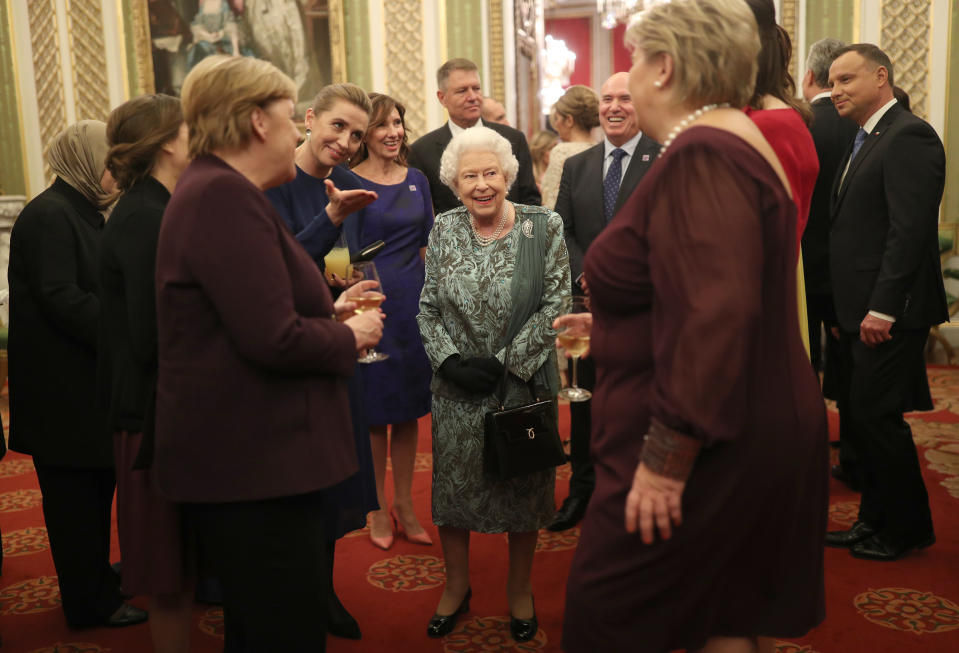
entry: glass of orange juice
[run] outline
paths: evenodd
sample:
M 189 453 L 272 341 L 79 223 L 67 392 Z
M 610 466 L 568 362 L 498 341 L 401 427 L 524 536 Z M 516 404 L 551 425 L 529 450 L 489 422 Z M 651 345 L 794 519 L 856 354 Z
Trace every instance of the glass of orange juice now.
M 343 280 L 349 280 L 351 275 L 350 264 L 350 254 L 345 235 L 342 231 L 331 249 L 324 258 L 325 274 L 328 280 L 333 281 L 332 275 L 335 274 Z

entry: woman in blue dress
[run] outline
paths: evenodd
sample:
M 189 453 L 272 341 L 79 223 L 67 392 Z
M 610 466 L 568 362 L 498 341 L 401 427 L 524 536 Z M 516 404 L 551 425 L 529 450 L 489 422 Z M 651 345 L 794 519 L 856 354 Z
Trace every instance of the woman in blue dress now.
M 334 245 L 348 216 L 376 199 L 376 193 L 364 190 L 359 178 L 339 165 L 348 162 L 360 146 L 368 125 L 371 108 L 369 98 L 361 88 L 352 84 L 335 84 L 321 88 L 305 115 L 306 139 L 297 149 L 295 156 L 296 176 L 293 181 L 267 191 L 268 196 L 297 239 L 322 269 L 324 257 Z M 332 571 L 335 540 L 349 532 L 364 527 L 367 513 L 378 508 L 367 423 L 365 416 L 360 374 L 351 377 L 349 392 L 354 435 L 359 465 L 359 473 L 326 491 L 326 528 L 332 537 L 328 547 Z M 331 590 L 328 628 L 330 634 L 356 639 L 360 637 L 359 626 Z M 346 281 L 335 276 L 333 284 L 343 288 Z
M 361 248 L 382 239 L 387 245 L 375 259 L 385 298 L 382 308 L 389 318 L 384 324 L 384 336 L 377 348 L 391 357 L 387 360 L 366 366 L 362 370 L 367 420 L 371 427 L 371 439 L 379 509 L 371 515 L 371 541 L 385 550 L 393 543 L 393 525 L 411 542 L 430 546 L 432 541 L 415 515 L 411 492 L 418 436 L 417 419 L 430 411 L 431 396 L 429 386 L 432 371 L 423 346 L 416 320 L 419 299 L 424 281 L 424 257 L 433 219 L 432 203 L 427 179 L 422 172 L 406 165 L 409 149 L 405 123 L 405 106 L 387 95 L 372 93 L 370 97 L 373 109 L 370 126 L 352 169 L 362 180 L 365 187 L 377 193 L 378 199 L 346 222 L 349 243 Z M 384 484 L 388 448 L 391 456 L 394 482 L 393 509 L 387 510 Z

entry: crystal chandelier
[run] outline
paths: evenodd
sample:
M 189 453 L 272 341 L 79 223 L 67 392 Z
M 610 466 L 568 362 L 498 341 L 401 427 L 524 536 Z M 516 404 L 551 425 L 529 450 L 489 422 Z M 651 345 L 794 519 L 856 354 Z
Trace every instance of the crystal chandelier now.
M 610 30 L 614 29 L 618 22 L 626 20 L 631 14 L 635 12 L 640 4 L 640 0 L 597 0 L 597 11 L 602 17 L 602 25 L 605 29 Z

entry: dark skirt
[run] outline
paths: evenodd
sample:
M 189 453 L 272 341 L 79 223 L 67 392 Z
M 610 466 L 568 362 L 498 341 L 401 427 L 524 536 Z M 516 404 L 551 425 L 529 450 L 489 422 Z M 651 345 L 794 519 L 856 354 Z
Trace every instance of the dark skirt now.
M 114 434 L 114 450 L 116 463 L 118 532 L 122 563 L 122 587 L 124 592 L 131 595 L 153 595 L 174 594 L 184 591 L 188 585 L 180 511 L 178 506 L 161 496 L 155 488 L 152 469 L 141 470 L 132 468 L 141 444 L 142 434 L 121 431 Z
M 322 514 L 323 530 L 331 540 L 339 539 L 350 532 L 365 527 L 368 512 L 378 509 L 370 439 L 369 427 L 364 410 L 361 374 L 357 371 L 349 381 L 349 395 L 351 415 L 358 465 L 357 473 L 333 486 L 322 490 Z

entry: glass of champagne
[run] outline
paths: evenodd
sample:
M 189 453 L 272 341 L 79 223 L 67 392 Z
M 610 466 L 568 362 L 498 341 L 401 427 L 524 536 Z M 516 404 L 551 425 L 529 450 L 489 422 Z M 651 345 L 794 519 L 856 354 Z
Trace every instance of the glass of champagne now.
M 356 304 L 355 314 L 359 314 L 369 310 L 376 310 L 386 298 L 381 289 L 381 284 L 375 290 L 367 291 L 350 299 Z M 380 281 L 375 264 L 371 261 L 366 261 L 353 264 L 354 271 L 361 280 L 375 280 L 379 285 Z M 388 354 L 376 351 L 374 347 L 370 347 L 365 354 L 357 359 L 361 363 L 369 363 L 378 362 L 389 358 Z
M 329 281 L 333 281 L 332 275 L 335 274 L 345 281 L 349 281 L 350 277 L 350 254 L 345 234 L 341 232 L 332 249 L 328 252 L 324 258 L 325 274 Z
M 592 395 L 590 391 L 577 386 L 577 360 L 589 349 L 590 339 L 589 329 L 580 323 L 570 323 L 560 329 L 557 338 L 560 346 L 564 348 L 571 357 L 571 386 L 564 388 L 559 392 L 559 396 L 564 398 L 571 402 L 580 402 L 589 400 Z M 585 297 L 577 296 L 565 299 L 561 315 L 584 313 L 590 312 L 585 303 Z

